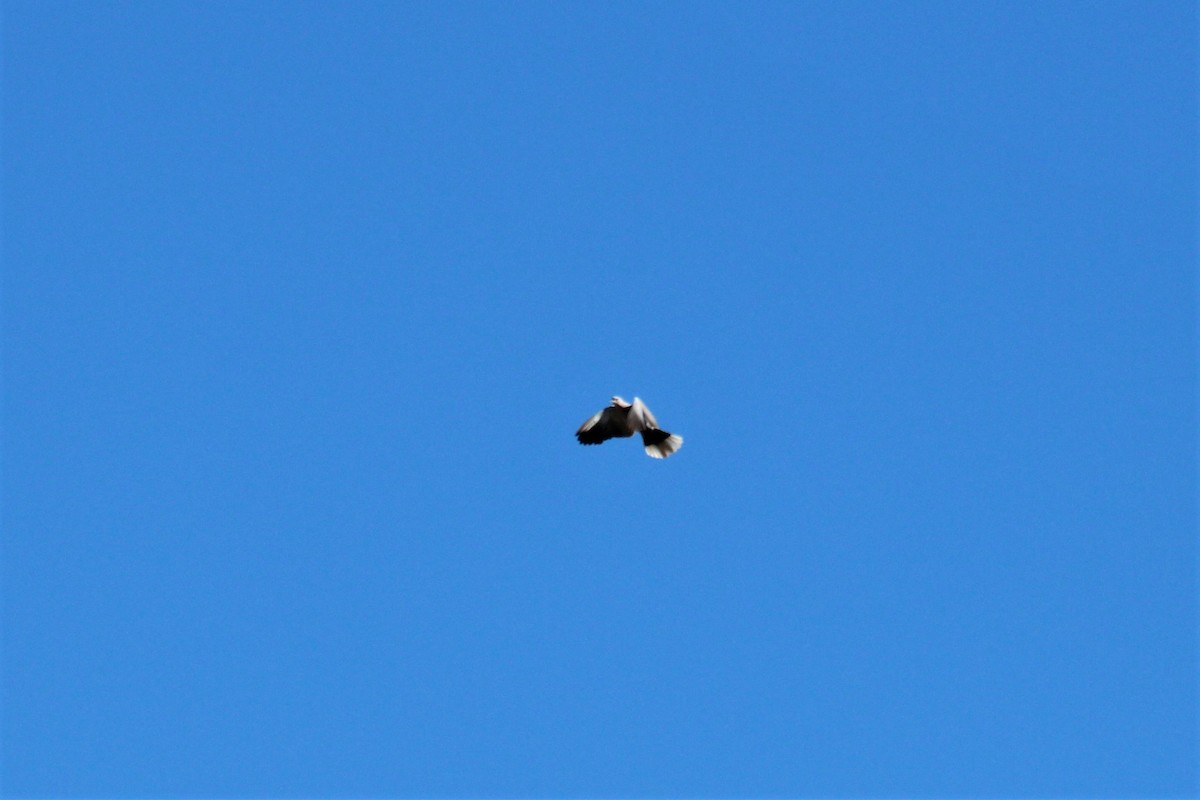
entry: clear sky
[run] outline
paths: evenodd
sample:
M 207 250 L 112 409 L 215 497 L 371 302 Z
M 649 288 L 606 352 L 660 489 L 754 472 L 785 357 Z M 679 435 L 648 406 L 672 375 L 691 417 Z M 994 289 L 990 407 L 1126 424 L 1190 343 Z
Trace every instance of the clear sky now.
M 2 793 L 8 797 L 1183 797 L 1197 794 L 1197 15 L 1194 3 L 954 2 L 697 3 L 7 2 L 3 4 L 3 528 Z M 687 444 L 668 461 L 650 460 L 632 440 L 581 448 L 574 429 L 615 395 L 638 396 Z

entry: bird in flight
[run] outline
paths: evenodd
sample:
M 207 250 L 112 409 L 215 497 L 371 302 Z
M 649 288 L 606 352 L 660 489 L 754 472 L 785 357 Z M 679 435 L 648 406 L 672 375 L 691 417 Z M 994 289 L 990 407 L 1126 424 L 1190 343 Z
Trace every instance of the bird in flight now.
M 618 396 L 614 396 L 610 406 L 597 413 L 581 425 L 575 436 L 582 445 L 597 445 L 611 438 L 626 438 L 641 433 L 645 451 L 652 458 L 663 459 L 677 451 L 683 445 L 683 438 L 660 429 L 654 416 L 641 400 L 635 396 L 631 404 Z

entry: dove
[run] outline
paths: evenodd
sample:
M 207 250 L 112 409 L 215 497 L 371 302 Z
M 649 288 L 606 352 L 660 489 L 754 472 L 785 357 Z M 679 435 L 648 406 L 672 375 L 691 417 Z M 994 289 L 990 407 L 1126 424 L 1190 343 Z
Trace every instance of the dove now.
M 660 429 L 654 416 L 646 405 L 636 396 L 631 403 L 618 396 L 613 396 L 610 405 L 583 423 L 575 434 L 580 443 L 586 445 L 597 445 L 611 438 L 627 438 L 637 433 L 641 434 L 646 454 L 655 459 L 664 459 L 678 450 L 683 444 L 683 437 Z

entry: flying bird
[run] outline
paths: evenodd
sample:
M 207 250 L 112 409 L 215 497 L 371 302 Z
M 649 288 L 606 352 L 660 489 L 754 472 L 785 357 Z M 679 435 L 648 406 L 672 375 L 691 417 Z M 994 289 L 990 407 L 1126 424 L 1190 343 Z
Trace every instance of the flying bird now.
M 683 445 L 683 438 L 660 429 L 654 416 L 641 400 L 635 396 L 631 404 L 618 396 L 613 396 L 610 406 L 597 413 L 581 425 L 575 436 L 582 445 L 597 445 L 611 438 L 626 438 L 641 433 L 645 451 L 652 458 L 663 459 L 677 451 Z

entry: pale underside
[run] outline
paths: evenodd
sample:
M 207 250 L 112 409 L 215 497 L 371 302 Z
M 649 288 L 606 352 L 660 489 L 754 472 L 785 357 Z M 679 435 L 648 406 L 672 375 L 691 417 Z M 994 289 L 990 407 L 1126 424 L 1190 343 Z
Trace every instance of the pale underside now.
M 635 397 L 631 404 L 618 397 L 614 397 L 611 405 L 594 415 L 578 429 L 576 436 L 581 444 L 590 445 L 599 444 L 612 438 L 628 438 L 640 432 L 646 454 L 654 458 L 661 459 L 672 454 L 682 446 L 683 438 L 660 429 L 655 417 L 640 399 Z

